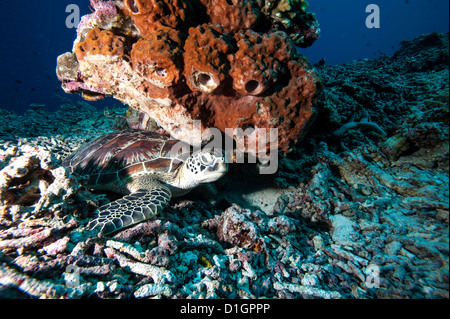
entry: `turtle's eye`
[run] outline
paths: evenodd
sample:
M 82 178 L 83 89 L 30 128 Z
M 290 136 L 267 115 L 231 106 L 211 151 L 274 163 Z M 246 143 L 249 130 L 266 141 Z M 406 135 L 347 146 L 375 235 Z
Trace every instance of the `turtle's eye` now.
M 203 165 L 210 165 L 214 163 L 214 157 L 212 153 L 204 153 L 206 154 L 201 154 L 200 159 Z

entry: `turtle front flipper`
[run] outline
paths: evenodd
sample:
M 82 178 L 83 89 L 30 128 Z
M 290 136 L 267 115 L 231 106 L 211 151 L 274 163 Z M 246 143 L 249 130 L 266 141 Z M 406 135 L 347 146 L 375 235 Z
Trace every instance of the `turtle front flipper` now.
M 90 230 L 100 228 L 100 232 L 106 235 L 126 227 L 140 222 L 153 217 L 162 211 L 166 206 L 170 200 L 172 195 L 169 189 L 163 186 L 159 187 L 156 187 L 149 190 L 143 189 L 139 190 L 113 202 L 100 207 L 98 210 L 98 217 L 90 221 L 87 227 Z

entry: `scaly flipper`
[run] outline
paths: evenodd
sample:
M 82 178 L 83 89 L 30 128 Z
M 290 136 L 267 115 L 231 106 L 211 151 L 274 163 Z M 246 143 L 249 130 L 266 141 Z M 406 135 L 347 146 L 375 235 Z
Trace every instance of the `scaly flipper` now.
M 156 187 L 149 190 L 142 189 L 135 192 L 115 201 L 98 208 L 98 217 L 90 221 L 87 227 L 90 231 L 96 228 L 100 228 L 100 232 L 106 235 L 126 227 L 140 222 L 153 217 L 162 211 L 166 206 L 170 200 L 172 195 L 169 189 L 163 186 L 159 187 Z

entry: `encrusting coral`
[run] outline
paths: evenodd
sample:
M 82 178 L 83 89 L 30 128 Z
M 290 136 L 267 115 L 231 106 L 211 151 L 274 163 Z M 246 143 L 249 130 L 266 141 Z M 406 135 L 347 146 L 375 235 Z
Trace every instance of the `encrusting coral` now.
M 297 46 L 301 47 L 308 47 L 318 39 L 320 32 L 319 26 L 317 22 L 314 14 L 306 12 L 309 5 L 306 0 L 281 0 L 277 1 L 265 0 L 265 4 L 262 8 L 262 12 L 271 18 L 273 22 L 271 28 L 273 30 L 282 30 L 288 33 Z
M 73 53 L 68 52 L 58 57 L 57 73 L 64 90 L 69 93 L 81 92 L 86 100 L 96 100 L 105 96 L 113 96 L 136 110 L 144 113 L 173 137 L 195 145 L 203 144 L 211 140 L 214 136 L 208 128 L 217 128 L 225 133 L 227 128 L 241 129 L 249 135 L 245 138 L 232 133 L 239 149 L 254 154 L 265 152 L 277 148 L 286 152 L 302 137 L 315 115 L 314 103 L 320 90 L 320 82 L 308 61 L 297 53 L 296 46 L 309 46 L 317 39 L 320 31 L 314 14 L 306 13 L 306 1 L 280 1 L 266 2 L 259 0 L 236 1 L 228 0 L 126 0 L 106 1 L 90 0 L 95 12 L 83 18 L 77 32 Z M 278 139 L 269 136 L 267 132 L 271 129 L 278 129 Z

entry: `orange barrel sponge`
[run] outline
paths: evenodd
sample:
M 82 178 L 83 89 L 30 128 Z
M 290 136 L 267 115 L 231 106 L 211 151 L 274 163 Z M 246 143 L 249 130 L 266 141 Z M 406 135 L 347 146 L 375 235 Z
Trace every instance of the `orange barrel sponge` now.
M 124 47 L 125 39 L 120 36 L 115 36 L 113 32 L 104 30 L 103 31 L 98 28 L 94 28 L 88 32 L 84 41 L 78 43 L 75 48 L 75 53 L 78 61 L 83 61 L 87 54 L 94 55 L 119 56 L 124 56 Z
M 211 23 L 221 25 L 226 32 L 233 33 L 243 29 L 251 29 L 258 23 L 260 14 L 260 7 L 256 0 L 201 0 L 205 7 L 206 7 L 207 13 L 210 18 Z
M 162 26 L 166 26 L 178 29 L 183 28 L 183 26 L 189 25 L 189 20 L 193 15 L 195 11 L 189 1 L 177 0 L 124 0 L 125 7 L 124 11 L 131 17 L 134 23 L 141 33 L 142 37 L 145 38 L 155 31 L 161 29 Z
M 260 105 L 270 108 L 272 120 L 271 124 L 278 128 L 278 143 L 279 149 L 285 152 L 289 151 L 290 147 L 299 141 L 307 131 L 316 116 L 316 111 L 313 106 L 321 90 L 321 84 L 320 80 L 315 73 L 312 66 L 304 57 L 300 56 L 287 62 L 287 68 L 290 80 L 283 88 L 270 96 L 262 97 L 259 101 Z
M 182 59 L 182 40 L 178 31 L 167 27 L 162 27 L 161 29 L 149 34 L 147 38 L 143 38 L 134 44 L 131 53 L 131 59 L 133 70 L 153 84 L 163 88 L 173 86 L 179 82 L 181 76 L 183 60 Z
M 192 91 L 198 91 L 208 93 L 213 92 L 224 80 L 227 76 L 230 69 L 230 64 L 228 60 L 228 55 L 234 51 L 233 39 L 220 25 L 204 24 L 193 28 L 189 29 L 189 35 L 185 43 L 184 63 L 185 65 L 184 74 L 187 84 Z
M 231 68 L 230 75 L 233 79 L 233 88 L 241 94 L 250 95 L 260 95 L 275 84 L 279 78 L 283 76 L 286 72 L 286 62 L 290 60 L 295 51 L 295 47 L 291 39 L 283 32 L 278 32 L 267 34 L 260 34 L 251 30 L 235 34 L 235 38 L 239 49 L 234 55 L 230 56 Z

